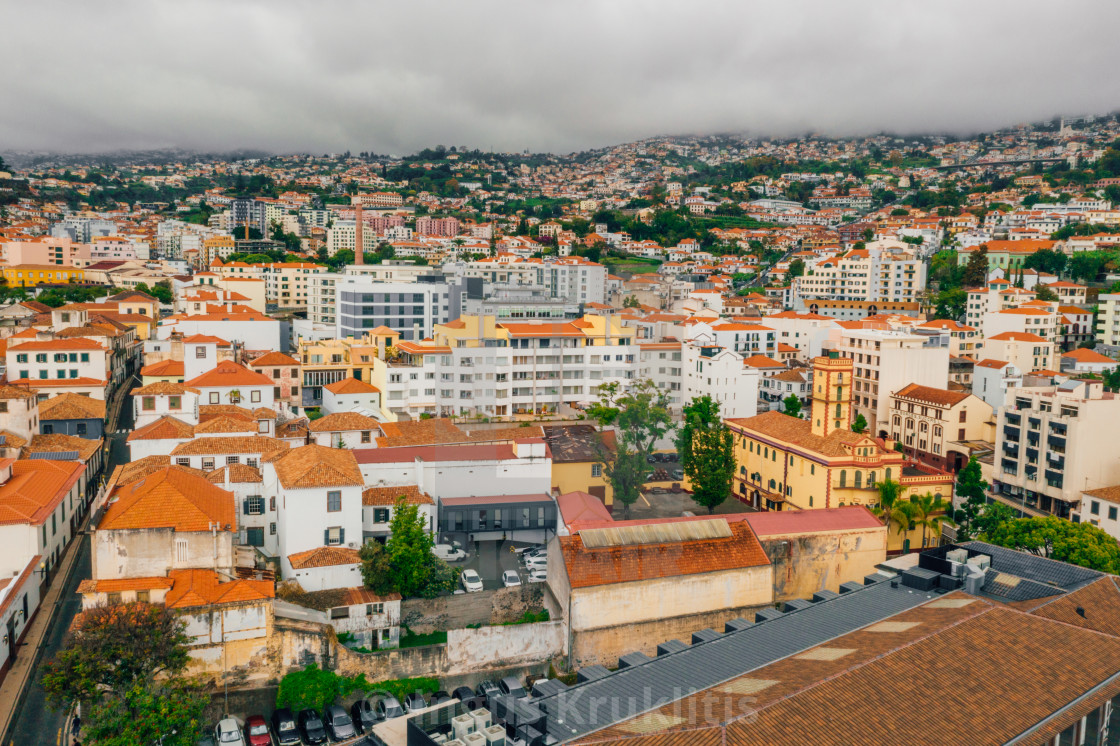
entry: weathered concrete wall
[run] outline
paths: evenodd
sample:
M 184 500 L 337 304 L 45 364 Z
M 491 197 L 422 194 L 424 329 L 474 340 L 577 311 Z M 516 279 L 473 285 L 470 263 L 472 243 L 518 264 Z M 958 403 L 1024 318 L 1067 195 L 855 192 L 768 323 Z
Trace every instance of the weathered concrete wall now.
M 771 566 L 763 566 L 598 586 L 572 590 L 569 608 L 569 622 L 575 632 L 671 619 L 684 616 L 767 604 L 772 601 L 773 584 Z
M 796 598 L 809 598 L 819 590 L 837 591 L 842 583 L 859 580 L 875 571 L 875 566 L 886 559 L 886 526 L 877 528 L 839 533 L 796 534 L 766 537 L 761 543 L 772 563 L 775 601 L 784 601 Z
M 403 602 L 401 609 L 401 625 L 409 627 L 415 633 L 426 633 L 439 630 L 461 629 L 471 625 L 494 625 L 517 620 L 527 611 L 536 611 L 545 607 L 544 597 L 545 593 L 544 584 L 528 584 L 523 586 L 427 599 L 410 599 Z
M 562 621 L 551 621 L 540 623 L 450 630 L 448 634 L 447 653 L 449 668 L 447 673 L 465 672 L 479 668 L 490 668 L 539 663 L 564 655 L 567 647 L 567 625 Z
M 220 531 L 215 535 L 208 531 L 194 532 L 176 532 L 170 529 L 141 529 L 131 530 L 94 531 L 92 535 L 92 577 L 96 579 L 112 579 L 134 577 L 163 576 L 171 569 L 205 567 L 229 571 L 233 565 L 232 532 Z M 179 562 L 176 541 L 186 541 L 186 561 Z M 218 555 L 215 560 L 215 548 Z
M 739 617 L 752 620 L 757 611 L 764 608 L 772 608 L 772 603 L 759 604 L 640 623 L 620 624 L 611 627 L 572 632 L 570 665 L 573 670 L 587 665 L 600 664 L 614 668 L 621 655 L 636 651 L 655 657 L 657 644 L 676 638 L 689 645 L 693 632 L 709 627 L 721 633 L 727 621 Z

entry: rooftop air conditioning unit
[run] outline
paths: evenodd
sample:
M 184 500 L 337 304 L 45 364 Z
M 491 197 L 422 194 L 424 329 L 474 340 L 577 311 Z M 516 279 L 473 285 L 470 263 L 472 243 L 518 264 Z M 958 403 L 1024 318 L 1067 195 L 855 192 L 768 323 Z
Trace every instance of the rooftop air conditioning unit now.
M 348 547 L 352 549 L 357 548 L 357 546 L 356 542 L 348 542 Z
M 445 742 L 442 746 L 465 746 L 464 742 L 459 739 L 454 739 Z
M 474 722 L 474 718 L 468 714 L 464 714 L 452 718 L 452 730 L 455 738 L 461 740 L 467 735 L 473 732 L 475 727 Z
M 476 732 L 467 735 L 463 740 L 464 746 L 487 746 L 487 742 L 485 736 L 481 733 Z
M 506 746 L 506 731 L 504 727 L 500 725 L 491 725 L 482 731 L 487 746 Z
M 965 577 L 965 592 L 971 595 L 978 595 L 986 579 L 986 572 L 977 567 L 973 566 L 970 573 Z
M 470 717 L 472 718 L 474 722 L 475 730 L 482 731 L 491 725 L 491 714 L 488 710 L 482 709 L 477 709 L 469 712 Z
M 991 558 L 986 555 L 977 555 L 972 557 L 968 560 L 967 564 L 971 566 L 977 567 L 983 570 L 988 570 L 991 566 Z
M 959 548 L 947 552 L 945 556 L 947 560 L 954 562 L 963 563 L 967 562 L 969 555 L 967 549 Z

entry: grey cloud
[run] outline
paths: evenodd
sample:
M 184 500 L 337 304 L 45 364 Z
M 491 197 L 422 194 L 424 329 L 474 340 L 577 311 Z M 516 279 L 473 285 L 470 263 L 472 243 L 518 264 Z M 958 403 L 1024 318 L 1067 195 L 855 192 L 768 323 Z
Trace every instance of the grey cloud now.
M 370 150 L 401 153 L 438 143 L 497 149 L 571 151 L 661 134 L 727 132 L 763 134 L 976 131 L 1054 115 L 1112 111 L 1120 100 L 1120 49 L 1110 37 L 1120 18 L 1118 3 L 981 0 L 922 3 L 879 0 L 751 2 L 554 0 L 392 3 L 333 0 L 318 2 L 210 0 L 94 3 L 44 0 L 0 6 L 6 72 L 0 79 L 0 149 L 96 150 L 172 146 L 208 149 L 248 147 L 278 151 Z

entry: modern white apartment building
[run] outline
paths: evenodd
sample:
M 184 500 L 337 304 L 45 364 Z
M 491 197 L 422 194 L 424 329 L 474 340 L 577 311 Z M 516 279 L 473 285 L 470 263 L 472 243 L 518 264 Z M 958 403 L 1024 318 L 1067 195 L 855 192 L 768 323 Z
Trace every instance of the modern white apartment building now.
M 883 438 L 889 431 L 886 420 L 891 395 L 911 383 L 938 388 L 946 388 L 948 384 L 949 351 L 945 348 L 925 347 L 926 337 L 895 330 L 845 329 L 840 334 L 838 349 L 841 356 L 852 359 L 854 368 L 852 395 L 853 420 L 862 413 L 872 434 Z
M 1102 343 L 1109 346 L 1120 346 L 1120 294 L 1109 293 L 1098 295 L 1098 315 L 1096 329 L 1096 338 Z
M 675 413 L 680 412 L 685 400 L 682 391 L 682 343 L 673 341 L 645 342 L 639 344 L 638 368 L 635 378 L 639 380 L 651 380 L 658 389 L 667 395 L 670 409 Z
M 1120 483 L 1120 460 L 1115 457 L 1115 444 L 1120 435 L 1120 396 L 1103 390 L 1102 382 L 1072 379 L 1058 386 L 1015 388 L 1008 393 L 1006 405 L 999 413 L 992 490 L 1005 500 L 1036 514 L 1051 514 L 1066 518 L 1079 508 L 1082 492 Z
M 852 300 L 876 302 L 914 302 L 926 288 L 927 270 L 924 262 L 915 250 L 896 247 L 870 247 L 850 251 L 843 255 L 818 262 L 812 269 L 812 273 L 795 279 L 792 290 L 795 297 L 835 300 Z
M 588 405 L 598 399 L 598 385 L 611 382 L 625 383 L 635 378 L 639 348 L 634 342 L 634 330 L 622 327 L 617 319 L 590 315 L 574 321 L 498 322 L 492 317 L 466 316 L 436 327 L 432 342 L 401 341 L 395 346 L 397 356 L 375 361 L 371 383 L 382 392 L 382 417 L 393 422 L 401 416 L 477 414 L 496 417 L 561 411 L 565 407 Z
M 443 282 L 382 282 L 360 275 L 342 275 L 333 277 L 335 294 L 332 300 L 336 338 L 361 338 L 366 332 L 384 326 L 399 332 L 403 340 L 419 341 L 432 335 L 436 326 L 460 317 L 466 285 Z M 325 296 L 323 284 L 309 298 L 317 303 L 323 303 Z M 323 319 L 328 315 L 321 307 L 311 317 Z
M 682 345 L 682 400 L 686 405 L 695 398 L 707 395 L 720 404 L 720 415 L 725 418 L 738 418 L 753 417 L 758 411 L 760 374 L 757 370 L 744 364 L 743 356 L 731 350 L 711 343 L 689 342 Z

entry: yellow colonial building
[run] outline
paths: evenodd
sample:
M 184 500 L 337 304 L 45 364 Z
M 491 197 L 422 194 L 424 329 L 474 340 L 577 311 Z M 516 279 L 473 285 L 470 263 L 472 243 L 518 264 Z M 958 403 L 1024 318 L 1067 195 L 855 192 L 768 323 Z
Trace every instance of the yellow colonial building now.
M 83 270 L 79 268 L 50 265 L 22 264 L 0 268 L 0 272 L 8 287 L 32 287 L 41 284 L 56 284 L 79 283 L 83 281 Z
M 735 481 L 737 498 L 760 510 L 806 510 L 854 505 L 877 506 L 879 501 L 878 483 L 888 480 L 900 483 L 903 498 L 928 494 L 951 499 L 954 478 L 947 473 L 919 465 L 870 436 L 851 431 L 851 391 L 853 367 L 851 359 L 830 356 L 815 358 L 812 406 L 808 421 L 774 411 L 751 417 L 725 420 L 736 437 L 735 447 L 737 466 Z M 890 549 L 901 548 L 907 539 L 921 542 L 921 528 L 900 534 L 893 531 L 888 538 Z

